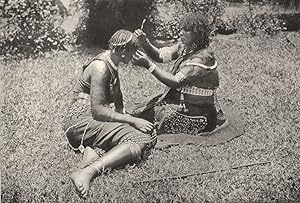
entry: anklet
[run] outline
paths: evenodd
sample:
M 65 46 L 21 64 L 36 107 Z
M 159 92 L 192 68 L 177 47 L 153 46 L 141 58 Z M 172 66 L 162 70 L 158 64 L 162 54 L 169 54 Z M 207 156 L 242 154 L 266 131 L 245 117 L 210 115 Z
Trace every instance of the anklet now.
M 93 166 L 92 164 L 88 165 L 89 167 L 93 169 L 93 170 L 97 172 L 98 176 L 99 175 L 104 172 L 105 169 L 104 164 L 102 160 L 98 159 L 99 160 L 94 161 L 94 163 L 97 161 L 101 162 L 102 166 L 102 169 L 100 170 Z

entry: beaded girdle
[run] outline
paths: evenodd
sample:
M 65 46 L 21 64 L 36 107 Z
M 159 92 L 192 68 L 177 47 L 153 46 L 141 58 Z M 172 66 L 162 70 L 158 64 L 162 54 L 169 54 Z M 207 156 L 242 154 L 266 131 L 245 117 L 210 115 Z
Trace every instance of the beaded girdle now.
M 174 109 L 170 107 L 166 109 L 165 116 L 159 128 L 167 133 L 176 134 L 178 134 L 182 133 L 187 134 L 196 135 L 202 132 L 206 127 L 208 125 L 207 118 L 203 116 L 190 116 L 182 114 L 178 112 Z

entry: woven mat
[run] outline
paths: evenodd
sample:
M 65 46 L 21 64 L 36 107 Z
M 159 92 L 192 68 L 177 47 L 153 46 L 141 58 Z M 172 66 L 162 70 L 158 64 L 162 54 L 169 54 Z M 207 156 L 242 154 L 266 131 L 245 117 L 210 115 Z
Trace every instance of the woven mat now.
M 231 140 L 242 135 L 245 130 L 245 122 L 237 111 L 231 108 L 227 107 L 228 108 L 222 107 L 222 109 L 226 116 L 226 122 L 217 128 L 213 131 L 208 133 L 202 133 L 198 135 L 178 134 L 164 134 L 158 135 L 158 141 L 155 148 L 157 149 L 161 149 L 177 145 L 186 144 L 209 145 L 207 146 L 217 145 Z

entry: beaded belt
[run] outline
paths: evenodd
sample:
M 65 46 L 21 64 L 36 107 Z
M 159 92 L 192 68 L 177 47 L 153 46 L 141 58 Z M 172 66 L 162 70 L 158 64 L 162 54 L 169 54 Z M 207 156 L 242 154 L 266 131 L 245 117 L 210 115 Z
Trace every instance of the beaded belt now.
M 186 86 L 184 87 L 176 89 L 181 92 L 181 93 L 194 95 L 201 96 L 212 96 L 214 94 L 214 90 L 209 89 L 205 89 L 194 86 Z
M 213 101 L 214 97 L 213 96 L 215 92 L 214 90 L 209 89 L 205 89 L 193 86 L 184 86 L 186 87 L 178 88 L 177 89 L 180 93 L 180 102 L 179 100 L 180 105 L 184 111 L 187 111 L 185 103 L 196 104 L 210 103 L 211 103 L 215 102 Z M 203 98 L 198 98 L 201 97 Z

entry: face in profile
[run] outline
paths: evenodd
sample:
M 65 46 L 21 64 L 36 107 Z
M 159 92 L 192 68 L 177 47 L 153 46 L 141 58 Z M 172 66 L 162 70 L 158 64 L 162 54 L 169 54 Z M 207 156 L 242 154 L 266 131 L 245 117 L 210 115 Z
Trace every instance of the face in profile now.
M 184 30 L 181 30 L 180 34 L 181 40 L 183 44 L 188 45 L 192 44 L 196 39 L 197 38 L 196 33 L 192 32 L 193 31 L 189 31 L 182 29 Z

